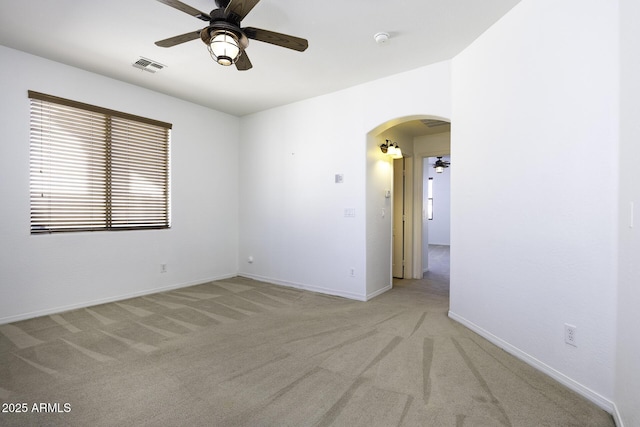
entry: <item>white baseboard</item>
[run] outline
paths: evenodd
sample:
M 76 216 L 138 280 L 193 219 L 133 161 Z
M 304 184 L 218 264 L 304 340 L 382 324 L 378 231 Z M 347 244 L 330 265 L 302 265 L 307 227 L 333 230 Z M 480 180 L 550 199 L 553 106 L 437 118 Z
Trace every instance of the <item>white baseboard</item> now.
M 294 282 L 280 280 L 269 277 L 245 273 L 238 273 L 239 276 L 278 285 L 288 287 L 310 291 L 330 295 L 343 297 L 349 299 L 360 301 L 367 301 L 392 289 L 392 284 L 371 293 L 365 295 L 342 291 L 334 289 L 305 284 Z
M 366 297 L 366 301 L 367 301 L 392 289 L 392 284 L 389 284 L 389 285 L 383 288 L 373 292 L 369 294 L 368 293 Z
M 624 423 L 622 419 L 622 417 L 616 404 L 613 401 L 613 409 L 612 416 L 613 416 L 616 427 L 624 427 Z
M 90 300 L 77 303 L 19 314 L 0 318 L 0 325 L 47 315 L 55 314 L 77 309 L 128 299 L 182 288 L 217 280 L 221 280 L 236 277 L 238 274 L 230 274 L 182 283 L 176 284 L 129 293 L 94 300 Z
M 496 336 L 464 318 L 449 310 L 448 316 L 504 350 L 538 370 L 546 374 L 567 387 L 616 417 L 614 413 L 615 404 L 610 400 L 542 362 L 534 357 Z M 623 427 L 620 423 L 617 427 Z
M 369 296 L 365 295 L 342 291 L 334 289 L 299 283 L 281 280 L 269 277 L 245 273 L 238 273 L 238 276 L 244 277 L 277 285 L 310 291 L 330 295 L 337 296 L 359 301 L 367 301 L 368 297 Z

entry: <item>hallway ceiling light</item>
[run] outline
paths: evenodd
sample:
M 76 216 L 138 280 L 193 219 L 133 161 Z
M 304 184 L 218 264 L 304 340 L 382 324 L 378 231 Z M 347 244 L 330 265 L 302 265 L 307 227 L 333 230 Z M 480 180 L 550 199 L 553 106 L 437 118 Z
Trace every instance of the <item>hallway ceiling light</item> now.
M 397 143 L 390 142 L 387 138 L 386 142 L 379 146 L 382 152 L 382 153 L 386 154 L 392 158 L 394 159 L 398 159 L 403 157 L 402 151 L 397 144 Z
M 435 168 L 436 173 L 443 173 L 444 169 L 449 167 L 450 166 L 450 162 L 448 161 L 444 161 L 443 162 L 442 157 L 437 157 L 437 160 L 434 165 L 434 170 Z

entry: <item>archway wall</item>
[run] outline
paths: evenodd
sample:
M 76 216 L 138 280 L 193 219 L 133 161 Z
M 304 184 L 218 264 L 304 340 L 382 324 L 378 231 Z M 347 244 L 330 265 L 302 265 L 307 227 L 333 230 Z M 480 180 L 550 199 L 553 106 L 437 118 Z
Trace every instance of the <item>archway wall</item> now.
M 384 203 L 384 191 L 389 188 L 389 182 L 376 166 L 382 159 L 376 137 L 393 125 L 392 121 L 417 116 L 449 117 L 451 110 L 450 62 L 446 61 L 340 91 L 243 117 L 240 124 L 239 235 L 238 263 L 240 275 L 290 286 L 362 300 L 370 299 L 390 284 L 390 274 L 381 275 L 373 266 L 390 257 L 389 241 L 380 244 L 379 231 L 389 227 L 379 221 L 379 206 Z M 342 183 L 335 183 L 335 174 L 343 177 Z
M 408 157 L 407 161 L 413 162 L 414 137 L 399 133 L 395 128 L 398 124 L 419 119 L 435 119 L 448 120 L 451 114 L 450 63 L 446 62 L 395 77 L 391 85 L 386 87 L 387 93 L 378 90 L 372 95 L 376 96 L 377 103 L 367 105 L 370 110 L 366 115 L 367 122 L 376 124 L 367 134 L 366 171 L 366 263 L 367 267 L 366 290 L 368 299 L 380 294 L 391 288 L 392 284 L 391 262 L 392 256 L 392 218 L 391 214 L 394 194 L 389 198 L 385 197 L 388 191 L 393 188 L 393 172 L 392 161 L 380 151 L 379 146 L 386 138 L 398 143 Z M 404 267 L 408 278 L 412 275 L 414 255 Z M 410 196 L 404 199 L 411 203 L 415 197 Z M 407 244 L 415 249 L 412 238 Z M 416 236 L 412 228 L 408 234 Z

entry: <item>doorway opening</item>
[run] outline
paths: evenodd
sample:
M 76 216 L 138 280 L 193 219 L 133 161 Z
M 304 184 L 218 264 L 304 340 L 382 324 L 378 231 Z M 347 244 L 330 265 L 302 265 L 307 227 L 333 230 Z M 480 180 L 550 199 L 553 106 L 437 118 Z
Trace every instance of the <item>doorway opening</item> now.
M 429 260 L 431 256 L 430 246 L 450 246 L 450 167 L 435 168 L 438 161 L 447 165 L 451 162 L 450 149 L 450 123 L 443 121 L 427 120 L 441 124 L 438 129 L 429 129 L 420 133 L 420 129 L 414 129 L 406 139 L 403 148 L 404 157 L 393 161 L 392 258 L 392 270 L 394 278 L 421 279 L 424 273 L 429 270 Z M 407 134 L 402 123 L 392 128 L 393 131 Z
M 392 288 L 395 276 L 405 279 L 422 279 L 424 274 L 423 263 L 423 251 L 427 267 L 429 257 L 428 250 L 423 250 L 423 227 L 422 220 L 426 207 L 423 201 L 423 158 L 450 154 L 450 124 L 448 119 L 432 116 L 409 116 L 390 120 L 376 127 L 367 134 L 366 249 L 367 269 L 366 273 L 367 299 L 371 298 Z M 381 145 L 390 142 L 397 143 L 405 157 L 401 160 L 393 160 L 381 150 Z
M 423 274 L 437 270 L 441 275 L 446 267 L 448 271 L 449 259 L 450 235 L 450 201 L 451 185 L 450 174 L 448 166 L 451 162 L 451 155 L 442 155 L 422 158 L 423 166 L 423 174 L 422 178 L 423 186 L 422 246 L 423 262 L 422 261 Z M 446 166 L 436 169 L 436 167 L 443 164 Z

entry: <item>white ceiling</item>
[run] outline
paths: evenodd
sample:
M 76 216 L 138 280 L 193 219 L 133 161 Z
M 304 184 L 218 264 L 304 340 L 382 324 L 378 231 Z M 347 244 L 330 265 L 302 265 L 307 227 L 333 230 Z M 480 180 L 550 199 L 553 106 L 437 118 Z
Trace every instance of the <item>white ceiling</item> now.
M 154 46 L 155 41 L 203 28 L 208 24 L 187 14 L 153 0 L 0 0 L 0 44 L 177 97 L 221 111 L 240 116 L 338 90 L 451 58 L 467 46 L 516 4 L 519 0 L 336 0 L 312 1 L 290 0 L 261 0 L 241 24 L 288 34 L 308 39 L 310 47 L 302 53 L 252 40 L 247 51 L 254 67 L 244 72 L 214 63 L 200 39 L 169 48 Z M 142 56 L 168 66 L 156 74 L 136 69 L 131 65 Z M 213 0 L 183 0 L 187 4 L 207 13 L 216 7 Z M 391 33 L 390 41 L 381 45 L 375 43 L 373 35 L 381 31 Z

